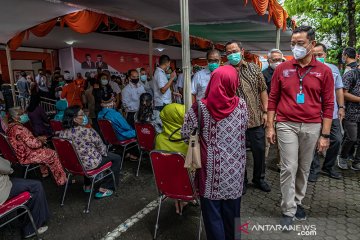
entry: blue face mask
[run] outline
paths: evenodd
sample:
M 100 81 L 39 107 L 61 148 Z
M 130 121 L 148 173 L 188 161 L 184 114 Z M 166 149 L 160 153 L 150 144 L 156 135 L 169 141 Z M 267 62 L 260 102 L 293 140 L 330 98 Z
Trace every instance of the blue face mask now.
M 172 74 L 166 74 L 168 81 L 170 79 L 171 75 Z
M 211 72 L 212 72 L 219 67 L 219 63 L 208 63 L 208 67 Z
M 85 126 L 88 124 L 88 118 L 85 114 L 83 117 L 82 125 Z
M 141 75 L 140 78 L 141 81 L 144 82 L 147 80 L 147 75 Z
M 29 120 L 29 118 L 27 114 L 22 114 L 20 117 L 20 118 L 19 122 L 23 124 L 28 122 Z
M 227 58 L 230 64 L 234 66 L 238 65 L 242 59 L 242 57 L 240 53 L 241 52 L 236 52 L 238 53 L 234 53 L 227 55 Z
M 6 116 L 6 112 L 4 111 L 0 111 L 0 118 L 4 118 Z
M 315 59 L 322 63 L 325 63 L 325 59 L 323 58 L 318 57 Z

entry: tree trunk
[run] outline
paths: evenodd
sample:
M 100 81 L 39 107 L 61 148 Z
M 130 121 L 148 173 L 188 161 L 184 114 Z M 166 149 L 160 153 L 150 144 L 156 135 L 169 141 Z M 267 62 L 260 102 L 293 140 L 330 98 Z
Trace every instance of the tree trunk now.
M 349 26 L 348 31 L 349 37 L 348 46 L 353 47 L 357 46 L 356 45 L 356 31 L 355 12 L 355 1 L 353 0 L 348 0 L 348 10 L 347 8 Z

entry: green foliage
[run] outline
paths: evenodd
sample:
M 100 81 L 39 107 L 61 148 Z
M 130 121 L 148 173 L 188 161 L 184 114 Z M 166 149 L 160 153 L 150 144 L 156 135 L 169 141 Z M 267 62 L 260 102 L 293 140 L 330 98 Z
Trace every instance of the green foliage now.
M 342 49 L 347 45 L 348 39 L 349 24 L 348 23 L 348 9 L 347 4 L 348 0 L 285 0 L 285 7 L 291 17 L 296 15 L 297 25 L 305 24 L 310 25 L 316 29 L 317 41 L 323 42 L 325 45 L 330 46 L 328 53 L 328 57 L 327 61 L 337 63 L 340 61 L 341 53 Z M 356 23 L 360 21 L 360 0 L 355 0 L 356 7 L 355 16 Z M 356 29 L 357 37 L 360 37 L 360 24 L 357 24 Z M 360 48 L 360 41 L 357 41 L 356 47 Z

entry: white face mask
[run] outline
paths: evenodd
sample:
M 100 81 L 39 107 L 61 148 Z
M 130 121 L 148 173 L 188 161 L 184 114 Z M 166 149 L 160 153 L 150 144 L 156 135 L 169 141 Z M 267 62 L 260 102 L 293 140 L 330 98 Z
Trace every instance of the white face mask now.
M 275 68 L 281 64 L 281 62 L 276 62 L 274 63 L 270 63 L 270 67 L 274 70 L 277 69 Z
M 302 59 L 306 57 L 308 53 L 307 54 L 307 50 L 306 48 L 301 46 L 295 45 L 295 47 L 292 47 L 292 51 L 295 59 L 297 60 Z
M 108 84 L 108 80 L 106 79 L 101 79 L 101 84 L 104 86 Z

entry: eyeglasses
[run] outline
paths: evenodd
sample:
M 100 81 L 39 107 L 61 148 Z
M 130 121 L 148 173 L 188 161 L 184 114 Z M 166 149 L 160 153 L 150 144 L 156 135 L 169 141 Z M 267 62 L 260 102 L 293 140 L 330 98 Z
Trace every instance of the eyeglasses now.
M 276 59 L 270 58 L 269 60 L 274 63 L 281 62 L 285 61 L 281 58 L 274 58 Z

